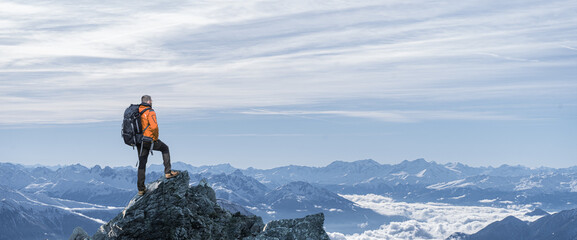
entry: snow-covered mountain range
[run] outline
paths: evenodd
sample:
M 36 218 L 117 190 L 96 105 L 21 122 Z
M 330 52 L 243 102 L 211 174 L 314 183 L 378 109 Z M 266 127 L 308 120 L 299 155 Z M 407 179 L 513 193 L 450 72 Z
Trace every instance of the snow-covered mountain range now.
M 559 210 L 577 207 L 577 202 L 573 200 L 577 195 L 577 167 L 566 168 L 562 169 L 542 168 L 533 169 L 521 166 L 515 166 L 503 165 L 499 167 L 472 167 L 458 163 L 442 164 L 418 159 L 413 161 L 405 161 L 394 165 L 380 164 L 373 160 L 364 160 L 353 162 L 334 162 L 325 167 L 314 167 L 290 166 L 264 170 L 250 168 L 243 171 L 244 174 L 253 177 L 269 187 L 274 188 L 295 181 L 305 181 L 340 194 L 367 194 L 372 193 L 390 196 L 398 200 L 417 202 L 442 202 L 454 204 L 477 205 L 504 206 L 512 203 L 521 204 L 536 204 L 551 210 Z
M 328 232 L 354 233 L 376 228 L 388 222 L 406 220 L 402 215 L 383 215 L 361 207 L 341 196 L 345 194 L 375 194 L 389 197 L 397 201 L 446 203 L 458 205 L 506 207 L 510 205 L 530 205 L 552 211 L 577 208 L 577 167 L 560 169 L 546 168 L 531 169 L 524 166 L 472 167 L 458 163 L 442 164 L 419 159 L 412 161 L 404 161 L 398 164 L 381 164 L 372 160 L 349 162 L 336 161 L 324 167 L 288 166 L 271 169 L 237 169 L 228 164 L 196 167 L 182 162 L 173 163 L 173 169 L 188 170 L 191 174 L 191 185 L 205 179 L 214 189 L 221 202 L 236 204 L 257 215 L 262 216 L 265 221 L 283 218 L 296 218 L 323 211 L 326 217 L 325 226 Z M 129 167 L 109 167 L 73 165 L 54 168 L 39 166 L 30 167 L 7 163 L 0 163 L 0 177 L 4 180 L 0 184 L 0 208 L 1 214 L 0 225 L 7 226 L 4 222 L 31 222 L 1 229 L 6 231 L 0 239 L 30 239 L 17 234 L 23 232 L 48 239 L 58 239 L 70 233 L 73 229 L 66 229 L 68 220 L 75 222 L 74 226 L 81 225 L 90 235 L 104 222 L 117 214 L 136 192 L 136 169 Z M 151 165 L 148 169 L 147 183 L 161 177 L 163 166 Z M 18 227 L 35 228 L 31 232 Z M 55 233 L 46 229 L 63 229 Z

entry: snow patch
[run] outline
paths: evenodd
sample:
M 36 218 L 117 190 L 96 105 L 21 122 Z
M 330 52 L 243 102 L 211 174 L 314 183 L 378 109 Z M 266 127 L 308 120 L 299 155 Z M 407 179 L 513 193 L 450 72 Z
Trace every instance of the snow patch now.
M 456 197 L 452 197 L 449 199 L 456 199 L 454 200 L 465 198 L 466 197 L 466 193 L 465 195 L 463 195 Z
M 452 188 L 462 188 L 468 186 L 474 186 L 474 184 L 470 182 L 466 182 L 466 179 L 459 179 L 461 180 L 450 181 L 452 182 L 439 183 L 428 186 L 425 188 L 436 190 L 440 190 Z
M 423 170 L 415 175 L 415 176 L 420 178 L 424 177 L 425 172 L 426 174 L 427 169 L 425 169 Z
M 540 181 L 534 181 L 529 178 L 523 178 L 515 188 L 516 191 L 529 190 L 535 188 L 542 188 L 543 186 Z

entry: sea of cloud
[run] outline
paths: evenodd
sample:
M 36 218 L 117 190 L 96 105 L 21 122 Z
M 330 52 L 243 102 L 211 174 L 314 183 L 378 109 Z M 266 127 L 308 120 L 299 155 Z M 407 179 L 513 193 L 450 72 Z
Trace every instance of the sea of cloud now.
M 510 205 L 506 208 L 487 207 L 475 206 L 461 206 L 439 203 L 416 203 L 398 202 L 388 197 L 372 194 L 366 195 L 340 195 L 343 197 L 356 203 L 361 207 L 371 209 L 380 214 L 387 215 L 401 215 L 407 217 L 409 220 L 401 222 L 393 222 L 383 225 L 378 229 L 350 235 L 334 232 L 328 233 L 332 240 L 338 240 L 407 239 L 445 239 L 455 232 L 461 232 L 469 234 L 475 233 L 493 222 L 501 220 L 508 216 L 514 216 L 525 221 L 533 221 L 539 218 L 539 216 L 530 217 L 524 215 L 534 209 L 533 205 Z

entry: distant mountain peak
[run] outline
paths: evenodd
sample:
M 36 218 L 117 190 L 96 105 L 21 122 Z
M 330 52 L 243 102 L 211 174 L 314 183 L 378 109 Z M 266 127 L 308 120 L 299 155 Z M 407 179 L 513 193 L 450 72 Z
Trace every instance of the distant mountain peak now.
M 423 158 L 419 158 L 412 161 L 415 162 L 427 162 L 428 163 L 428 161 L 427 161 Z
M 420 158 L 421 159 L 416 159 L 411 161 L 407 160 L 405 160 L 398 164 L 393 166 L 393 172 L 397 173 L 404 172 L 413 174 L 417 174 L 421 172 L 426 169 L 437 168 L 439 168 L 450 169 L 445 166 L 440 165 L 435 162 L 429 162 L 424 159 Z
M 549 213 L 544 210 L 540 208 L 537 208 L 531 212 L 524 214 L 527 216 L 543 216 L 550 215 Z
M 318 192 L 319 190 L 308 182 L 300 181 L 294 181 L 296 182 L 291 182 L 287 184 L 276 189 L 276 191 L 285 192 L 290 192 L 296 194 L 305 194 L 313 192 Z
M 372 159 L 366 159 L 362 160 L 358 160 L 353 162 L 356 163 L 368 165 L 382 165 L 376 161 Z
M 409 160 L 405 160 L 400 163 L 403 164 L 408 164 L 418 166 L 425 166 L 433 164 L 436 164 L 436 162 L 430 162 L 426 160 L 423 158 L 419 158 L 411 161 Z
M 352 165 L 374 166 L 380 166 L 381 164 L 372 159 L 365 159 L 363 160 L 359 160 L 351 162 L 341 161 L 335 161 L 328 165 L 327 166 L 328 168 L 333 167 L 338 167 Z

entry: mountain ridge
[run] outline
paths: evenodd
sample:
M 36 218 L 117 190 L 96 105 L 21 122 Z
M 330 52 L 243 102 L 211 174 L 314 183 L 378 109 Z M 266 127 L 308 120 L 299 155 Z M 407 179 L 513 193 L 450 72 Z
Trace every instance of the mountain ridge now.
M 502 220 L 494 222 L 484 228 L 473 234 L 455 233 L 450 236 L 447 240 L 505 240 L 514 239 L 537 240 L 552 240 L 577 239 L 577 209 L 571 209 L 552 214 L 547 213 L 542 217 L 532 222 L 525 222 L 513 216 L 509 216 Z
M 336 161 L 324 167 L 290 166 L 265 170 L 251 168 L 237 169 L 228 164 L 196 167 L 183 162 L 177 162 L 172 166 L 197 171 L 190 174 L 191 184 L 198 184 L 205 178 L 214 189 L 220 202 L 242 207 L 249 212 L 258 214 L 268 221 L 277 220 L 285 215 L 297 218 L 305 217 L 312 210 L 320 210 L 326 215 L 325 227 L 331 231 L 341 231 L 348 234 L 379 228 L 379 224 L 395 221 L 405 221 L 401 216 L 384 216 L 367 209 L 363 210 L 345 202 L 339 194 L 376 194 L 390 197 L 396 201 L 411 202 L 432 202 L 470 206 L 506 207 L 512 205 L 535 206 L 554 212 L 577 207 L 577 167 L 558 169 L 544 168 L 532 169 L 520 166 L 502 165 L 498 168 L 488 167 L 471 167 L 460 163 L 440 164 L 420 159 L 385 165 L 369 159 L 350 162 Z M 105 222 L 117 214 L 119 207 L 126 206 L 128 199 L 136 193 L 136 173 L 134 168 L 99 166 L 87 167 L 77 164 L 55 169 L 40 166 L 30 167 L 9 163 L 0 163 L 0 174 L 6 187 L 0 192 L 5 193 L 10 188 L 37 202 L 28 204 L 30 209 L 44 209 L 47 203 L 62 206 L 58 211 L 74 215 L 82 214 L 92 219 Z M 265 195 L 269 193 L 295 183 L 302 182 L 310 185 L 314 191 L 300 193 L 295 189 L 282 193 L 286 196 L 297 194 L 292 198 L 285 198 L 287 206 L 297 206 L 305 201 L 309 203 L 298 212 L 285 210 Z M 146 179 L 153 180 L 162 176 L 162 171 L 153 171 L 155 166 L 162 170 L 162 165 L 151 164 Z M 321 198 L 317 193 L 326 191 L 334 193 L 332 199 Z M 11 212 L 10 217 L 16 219 L 25 216 L 18 216 L 18 212 Z M 355 216 L 366 216 L 368 220 L 360 222 Z M 503 173 L 510 173 L 514 176 L 498 176 Z M 342 221 L 346 226 L 337 224 Z M 15 232 L 19 229 L 8 229 Z

